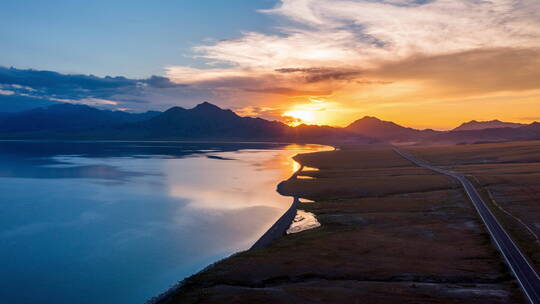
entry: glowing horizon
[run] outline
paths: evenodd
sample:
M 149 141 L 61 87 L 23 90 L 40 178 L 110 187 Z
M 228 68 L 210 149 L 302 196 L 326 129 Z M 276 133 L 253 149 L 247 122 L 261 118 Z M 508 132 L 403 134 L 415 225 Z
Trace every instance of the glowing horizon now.
M 165 74 L 174 81 L 224 94 L 225 99 L 235 99 L 224 103 L 241 112 L 253 113 L 264 118 L 280 120 L 292 125 L 302 123 L 343 126 L 366 115 L 373 116 L 415 128 L 449 129 L 469 120 L 499 120 L 529 123 L 540 118 L 530 114 L 536 112 L 540 113 L 540 84 L 536 81 L 540 76 L 540 2 L 532 0 L 499 0 L 480 2 L 469 0 L 437 0 L 422 2 L 404 0 L 376 1 L 282 0 L 272 9 L 260 13 L 285 19 L 284 25 L 277 29 L 279 33 L 247 32 L 241 36 L 195 47 L 198 56 L 209 61 L 211 65 L 201 68 L 188 68 L 184 66 L 168 66 Z M 325 105 L 322 109 L 314 100 L 322 100 Z M 225 67 L 213 68 L 222 63 Z
M 0 50 L 0 65 L 11 66 L 15 57 L 24 67 L 27 58 L 47 54 L 46 66 L 57 66 L 59 71 L 82 71 L 83 75 L 68 74 L 54 75 L 49 79 L 30 80 L 48 75 L 25 70 L 11 71 L 7 68 L 0 73 L 9 75 L 0 84 L 0 99 L 31 98 L 86 104 L 109 109 L 131 111 L 164 110 L 173 106 L 190 107 L 205 100 L 244 116 L 255 116 L 294 125 L 302 123 L 338 126 L 344 126 L 364 116 L 371 116 L 415 128 L 449 129 L 469 120 L 500 120 L 527 124 L 540 119 L 540 0 L 281 0 L 253 0 L 248 3 L 211 1 L 203 5 L 199 3 L 177 2 L 155 7 L 157 14 L 164 17 L 147 19 L 152 31 L 144 27 L 135 35 L 125 37 L 74 22 L 73 26 L 82 28 L 96 34 L 91 42 L 79 41 L 74 44 L 67 26 L 51 29 L 57 40 L 67 35 L 63 45 L 70 53 L 85 51 L 80 60 L 69 60 L 60 52 L 52 54 L 46 48 L 26 53 L 9 46 L 9 51 Z M 146 3 L 127 7 L 117 4 L 108 19 L 125 14 L 125 9 L 135 17 L 148 18 L 146 13 L 152 5 Z M 135 78 L 99 77 L 88 82 L 94 68 L 114 72 L 137 71 Z M 49 13 L 24 26 L 26 37 L 35 37 L 32 30 L 43 29 L 53 15 Z M 93 46 L 110 40 L 130 47 L 126 49 L 117 45 L 94 55 L 86 50 L 98 51 Z M 203 24 L 195 23 L 195 12 L 207 14 L 206 5 L 217 8 Z M 44 9 L 62 12 L 68 17 L 77 7 L 55 7 Z M 131 59 L 132 67 L 126 61 L 133 48 L 140 57 Z M 17 21 L 7 14 L 1 22 L 18 25 Z M 177 24 L 179 19 L 197 25 L 191 28 Z M 49 40 L 39 40 L 39 45 L 47 45 Z M 150 76 L 156 70 L 163 75 Z M 170 14 L 180 18 L 165 18 Z M 56 85 L 64 81 L 70 85 Z

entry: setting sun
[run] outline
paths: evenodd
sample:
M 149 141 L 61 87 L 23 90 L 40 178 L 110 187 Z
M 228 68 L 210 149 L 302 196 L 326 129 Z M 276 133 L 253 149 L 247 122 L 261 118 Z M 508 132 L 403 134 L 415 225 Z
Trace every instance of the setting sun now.
M 338 108 L 338 104 L 335 102 L 323 100 L 315 99 L 311 99 L 305 103 L 295 104 L 291 109 L 284 112 L 281 116 L 287 119 L 287 124 L 292 126 L 296 126 L 302 124 L 318 124 L 316 125 L 328 124 L 331 116 L 332 116 L 330 112 L 334 111 Z
M 288 117 L 292 118 L 288 123 L 289 125 L 294 126 L 299 125 L 303 123 L 308 124 L 315 124 L 316 122 L 315 116 L 313 112 L 314 111 L 304 110 L 291 110 L 293 111 L 288 111 L 284 113 L 283 114 L 284 117 Z

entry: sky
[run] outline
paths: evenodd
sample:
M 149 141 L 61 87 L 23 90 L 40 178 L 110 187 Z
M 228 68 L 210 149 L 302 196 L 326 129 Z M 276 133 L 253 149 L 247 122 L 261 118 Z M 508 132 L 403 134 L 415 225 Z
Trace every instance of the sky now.
M 27 102 L 69 102 L 130 111 L 163 110 L 172 106 L 190 107 L 203 101 L 208 101 L 241 114 L 279 120 L 292 124 L 303 122 L 344 126 L 363 116 L 374 116 L 412 127 L 445 129 L 457 126 L 464 121 L 497 119 L 527 123 L 540 119 L 540 3 L 536 0 L 348 0 L 122 1 L 57 1 L 5 0 L 0 3 L 0 109 Z

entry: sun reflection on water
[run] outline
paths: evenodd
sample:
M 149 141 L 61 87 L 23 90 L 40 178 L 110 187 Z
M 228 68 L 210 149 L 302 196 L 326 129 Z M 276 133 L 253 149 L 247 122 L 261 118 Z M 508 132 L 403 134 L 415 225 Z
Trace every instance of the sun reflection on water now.
M 291 160 L 292 164 L 292 173 L 294 173 L 298 171 L 299 169 L 300 171 L 301 165 L 299 163 L 293 160 Z
M 208 159 L 204 157 L 193 159 L 189 162 L 169 160 L 166 167 L 169 195 L 180 198 L 188 199 L 191 207 L 217 210 L 243 208 L 258 206 L 265 206 L 285 211 L 291 204 L 290 198 L 279 195 L 276 191 L 276 187 L 279 182 L 287 179 L 301 168 L 300 164 L 292 158 L 297 154 L 331 150 L 331 147 L 318 145 L 305 145 L 291 144 L 276 150 L 268 150 L 248 149 L 235 152 L 226 152 L 212 153 L 217 157 Z

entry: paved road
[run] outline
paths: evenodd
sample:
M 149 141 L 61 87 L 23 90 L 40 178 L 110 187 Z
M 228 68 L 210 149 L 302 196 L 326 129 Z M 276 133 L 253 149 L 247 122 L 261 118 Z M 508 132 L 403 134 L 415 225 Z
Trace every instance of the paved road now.
M 415 158 L 411 155 L 394 148 L 397 153 L 419 166 L 432 170 L 436 172 L 450 176 L 456 179 L 461 183 L 469 198 L 475 207 L 487 228 L 492 238 L 515 276 L 518 280 L 524 292 L 531 303 L 536 304 L 540 304 L 540 278 L 536 272 L 516 245 L 497 220 L 491 211 L 487 206 L 471 183 L 461 174 L 434 167 L 422 161 Z

